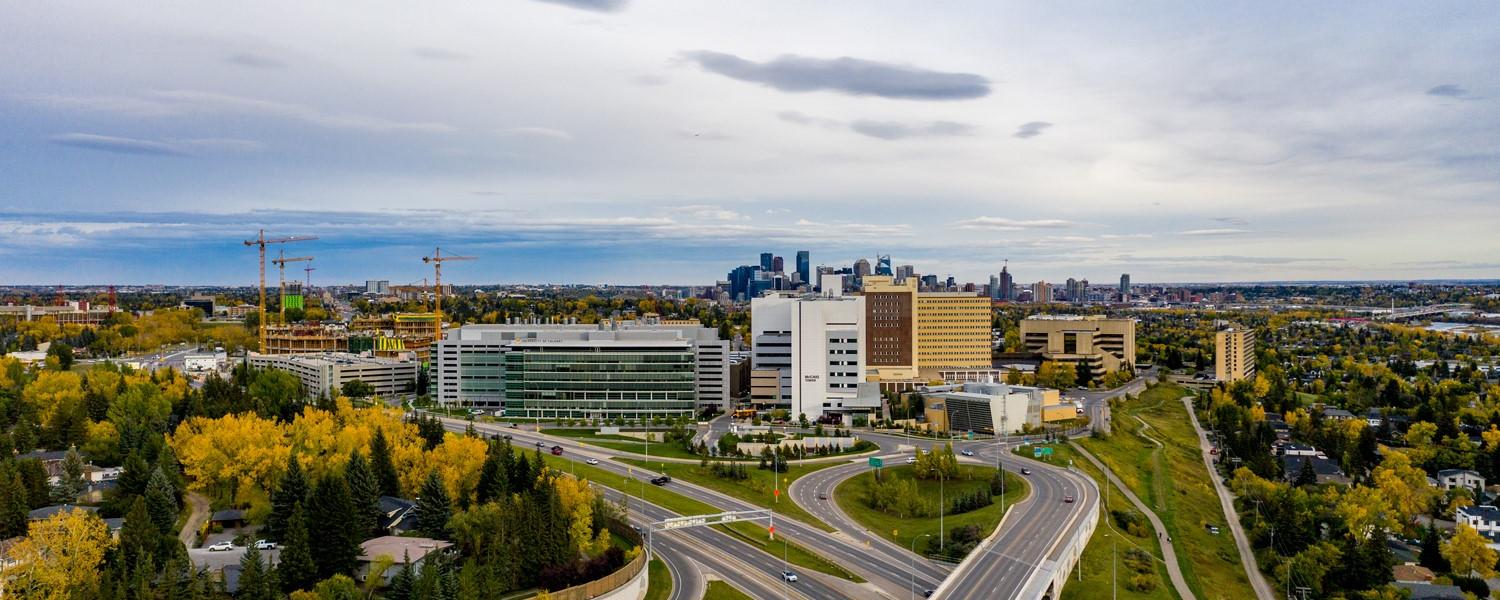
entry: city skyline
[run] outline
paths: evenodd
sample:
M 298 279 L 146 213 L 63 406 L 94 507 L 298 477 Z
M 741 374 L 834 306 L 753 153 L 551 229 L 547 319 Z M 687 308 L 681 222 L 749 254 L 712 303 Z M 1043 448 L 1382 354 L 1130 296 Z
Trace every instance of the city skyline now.
M 1352 12 L 1337 7 L 1158 9 L 1146 16 L 1123 8 L 960 5 L 940 14 L 900 4 L 706 5 L 683 11 L 648 2 L 576 3 L 517 0 L 486 7 L 438 7 L 414 20 L 397 4 L 371 4 L 358 14 L 209 4 L 140 13 L 135 6 L 16 6 L 0 26 L 0 48 L 19 59 L 0 67 L 0 126 L 8 133 L 0 172 L 0 279 L 16 283 L 242 284 L 250 281 L 255 259 L 236 243 L 256 230 L 319 236 L 316 281 L 422 278 L 420 257 L 437 245 L 482 257 L 447 274 L 457 283 L 569 282 L 686 283 L 714 281 L 729 264 L 769 245 L 811 250 L 815 267 L 888 253 L 920 270 L 982 283 L 1009 258 L 1020 282 L 1078 277 L 1103 282 L 1130 271 L 1138 281 L 1390 280 L 1497 277 L 1500 178 L 1493 171 L 1500 117 L 1488 58 L 1500 51 L 1494 6 L 1392 6 Z

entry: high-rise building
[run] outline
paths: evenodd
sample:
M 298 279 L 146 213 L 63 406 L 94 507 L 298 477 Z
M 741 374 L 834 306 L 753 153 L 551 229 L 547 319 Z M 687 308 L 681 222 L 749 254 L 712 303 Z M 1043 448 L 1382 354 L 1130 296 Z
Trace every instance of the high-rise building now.
M 882 401 L 877 384 L 864 382 L 864 336 L 865 298 L 860 296 L 812 296 L 772 295 L 752 300 L 752 333 L 754 341 L 752 372 L 752 404 L 757 400 L 757 378 L 761 379 L 762 398 L 773 371 L 778 393 L 777 404 L 787 406 L 794 418 L 804 415 L 811 421 L 833 416 L 848 425 L 856 415 L 867 416 L 879 410 Z
M 1000 282 L 1000 278 L 996 275 L 991 275 L 989 279 L 989 285 L 988 289 L 990 300 L 995 301 L 1001 299 Z
M 811 275 L 810 252 L 806 250 L 801 250 L 796 252 L 796 269 L 799 283 L 811 286 L 812 282 Z
M 1037 303 L 1048 303 L 1052 302 L 1052 289 L 1051 285 L 1044 281 L 1039 281 L 1032 285 L 1032 302 Z
M 730 283 L 730 297 L 734 300 L 746 300 L 752 297 L 751 286 L 757 275 L 761 270 L 758 266 L 750 265 L 742 265 L 729 272 L 727 277 Z
M 386 295 L 390 293 L 390 285 L 388 280 L 367 280 L 365 283 L 365 294 Z
M 450 329 L 438 344 L 434 362 L 435 396 L 442 404 L 505 409 L 510 416 L 549 418 L 600 418 L 684 415 L 710 408 L 720 411 L 730 410 L 728 358 L 730 342 L 718 338 L 717 331 L 693 321 L 666 323 L 648 319 L 592 325 L 566 324 L 515 324 L 471 325 Z
M 891 256 L 887 255 L 878 255 L 874 273 L 875 275 L 886 276 L 893 276 Z
M 883 380 L 914 379 L 917 375 L 917 282 L 913 279 L 898 283 L 891 278 L 873 275 L 866 278 L 861 294 L 865 299 L 865 362 L 868 374 Z
M 783 257 L 779 256 L 775 256 L 772 260 L 772 265 L 770 270 L 775 273 L 784 273 L 784 261 Z
M 916 326 L 917 367 L 920 375 L 927 376 L 941 368 L 987 368 L 991 367 L 991 328 L 992 306 L 988 297 L 971 292 L 922 292 L 917 295 Z
M 763 271 L 772 271 L 773 267 L 774 257 L 773 253 L 765 252 L 760 254 L 760 266 Z
M 901 265 L 895 268 L 895 281 L 898 283 L 902 283 L 915 277 L 914 265 Z
M 855 285 L 861 285 L 864 277 L 872 274 L 871 267 L 868 260 L 861 258 L 854 262 L 852 271 Z
M 932 289 L 938 287 L 938 276 L 936 275 L 929 274 L 921 276 L 920 281 L 921 287 L 928 289 Z
M 1119 291 L 1122 301 L 1128 301 L 1131 294 L 1131 282 L 1129 273 L 1125 273 L 1120 276 Z
M 1043 359 L 1085 366 L 1090 377 L 1098 378 L 1110 372 L 1134 367 L 1136 352 L 1134 319 L 1113 319 L 1095 315 L 1036 315 L 1022 320 L 1019 327 L 1022 342 L 1027 351 L 1040 354 Z
M 1008 264 L 1003 266 L 999 276 L 1000 282 L 1000 294 L 998 299 L 1006 301 L 1011 301 L 1015 299 L 1014 283 L 1012 275 L 1008 271 Z
M 1254 377 L 1256 372 L 1255 355 L 1255 334 L 1253 329 L 1237 324 L 1225 323 L 1220 325 L 1215 335 L 1216 349 L 1215 375 L 1217 380 L 1228 383 Z

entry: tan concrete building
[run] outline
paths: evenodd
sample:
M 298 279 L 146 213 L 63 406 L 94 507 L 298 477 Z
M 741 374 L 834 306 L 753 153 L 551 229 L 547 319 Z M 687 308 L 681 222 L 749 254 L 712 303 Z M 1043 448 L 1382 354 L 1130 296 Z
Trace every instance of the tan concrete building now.
M 950 292 L 930 292 L 917 295 L 916 343 L 918 371 L 925 377 L 941 368 L 989 368 L 991 364 L 991 332 L 992 304 L 988 297 L 972 293 Z
M 1134 319 L 1113 319 L 1095 315 L 1036 315 L 1020 321 L 1020 332 L 1025 351 L 1039 354 L 1046 360 L 1087 365 L 1094 377 L 1101 377 L 1110 372 L 1134 366 L 1136 357 L 1135 324 Z
M 891 276 L 865 276 L 861 294 L 865 297 L 865 318 L 866 334 L 865 343 L 867 376 L 881 380 L 916 379 L 918 366 L 917 321 L 917 280 L 911 277 L 902 283 L 895 283 Z
M 1253 329 L 1237 324 L 1223 324 L 1215 334 L 1216 348 L 1216 357 L 1215 372 L 1216 380 L 1224 382 L 1232 382 L 1255 377 L 1256 372 L 1255 359 L 1255 334 Z

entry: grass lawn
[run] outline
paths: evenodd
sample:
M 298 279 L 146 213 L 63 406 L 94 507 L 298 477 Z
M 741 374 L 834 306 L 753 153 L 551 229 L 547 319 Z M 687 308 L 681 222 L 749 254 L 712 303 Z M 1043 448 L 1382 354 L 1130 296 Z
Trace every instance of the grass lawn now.
M 542 430 L 545 434 L 576 439 L 586 444 L 623 452 L 646 454 L 648 444 L 643 440 L 627 436 L 615 435 L 596 435 L 595 430 L 587 429 L 551 428 Z M 661 443 L 661 436 L 666 430 L 652 430 L 655 441 L 649 444 L 649 456 L 698 460 L 702 457 L 686 451 L 676 444 Z
M 723 581 L 716 580 L 707 582 L 706 590 L 703 600 L 752 600 L 752 597 L 731 586 Z
M 785 501 L 773 501 L 773 471 L 757 469 L 753 464 L 748 467 L 750 480 L 738 481 L 721 478 L 712 474 L 711 469 L 695 464 L 654 463 L 633 459 L 615 459 L 621 462 L 664 472 L 675 478 L 683 480 L 765 508 L 774 507 L 776 511 L 808 525 L 830 532 L 834 529 L 819 520 L 789 498 Z M 842 464 L 838 462 L 822 462 L 824 463 L 789 464 L 787 470 L 780 472 L 782 497 L 786 497 L 786 491 L 793 481 L 814 471 Z
M 1161 518 L 1179 551 L 1179 561 L 1189 586 L 1198 597 L 1210 600 L 1253 597 L 1254 593 L 1240 563 L 1232 535 L 1210 535 L 1204 526 L 1211 524 L 1225 526 L 1226 519 L 1201 458 L 1196 436 L 1180 398 L 1190 394 L 1176 385 L 1158 385 L 1149 389 L 1138 399 L 1115 411 L 1113 418 L 1114 432 L 1109 439 L 1084 439 L 1080 443 L 1103 462 Z M 1148 436 L 1165 444 L 1160 450 L 1143 436 Z M 1137 417 L 1149 424 L 1147 429 Z
M 680 515 L 718 514 L 723 511 L 704 503 L 673 492 L 666 488 L 643 483 L 579 461 L 571 461 L 549 454 L 541 454 L 549 467 L 566 473 L 571 471 L 576 476 L 622 492 L 634 499 L 643 495 L 645 501 L 662 507 Z M 863 582 L 858 576 L 795 544 L 791 544 L 788 553 L 789 562 L 798 566 L 853 581 Z M 742 522 L 716 527 L 776 556 L 781 556 L 783 549 L 779 539 L 773 547 L 765 527 L 755 523 Z
M 648 564 L 648 588 L 644 598 L 648 600 L 666 600 L 670 595 L 674 584 L 669 571 L 664 562 L 659 559 L 652 559 Z
M 874 472 L 868 471 L 843 482 L 835 491 L 835 499 L 842 510 L 854 521 L 904 547 L 911 547 L 913 540 L 926 534 L 938 538 L 940 519 L 936 516 L 925 518 L 899 518 L 871 508 L 863 500 L 866 488 L 874 483 Z M 988 486 L 995 469 L 970 465 L 960 465 L 960 473 L 969 478 L 949 480 L 945 486 L 938 480 L 917 480 L 919 494 L 926 498 L 939 499 L 941 487 L 946 487 L 947 500 L 950 504 L 958 495 Z M 947 515 L 941 521 L 948 531 L 960 526 L 977 525 L 986 537 L 997 527 L 1003 515 L 1000 502 L 997 498 L 990 506 L 960 514 Z M 1025 495 L 1027 487 L 1023 477 L 1007 471 L 1006 480 L 1005 506 L 1007 510 Z M 885 468 L 884 476 L 902 479 L 912 479 L 912 466 L 901 465 Z

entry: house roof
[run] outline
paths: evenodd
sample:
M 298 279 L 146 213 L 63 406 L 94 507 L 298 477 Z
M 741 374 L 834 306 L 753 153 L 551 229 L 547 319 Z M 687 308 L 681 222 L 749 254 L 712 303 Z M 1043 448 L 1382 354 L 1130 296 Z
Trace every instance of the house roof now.
M 1461 600 L 1465 598 L 1461 589 L 1456 586 L 1448 585 L 1436 585 L 1428 583 L 1396 582 L 1392 585 L 1411 591 L 1410 600 Z
M 243 511 L 235 509 L 228 509 L 214 512 L 209 520 L 213 522 L 236 521 L 240 521 L 245 519 Z
M 1445 477 L 1453 475 L 1471 475 L 1475 477 L 1483 477 L 1477 471 L 1465 469 L 1444 469 L 1437 472 L 1439 477 Z
M 1322 416 L 1332 418 L 1352 418 L 1355 416 L 1350 412 L 1341 408 L 1325 407 L 1322 411 Z
M 1478 517 L 1486 520 L 1495 521 L 1500 521 L 1500 508 L 1490 505 L 1474 505 L 1457 508 L 1457 510 L 1460 516 L 1473 517 Z
M 398 511 L 410 510 L 415 507 L 415 502 L 407 499 L 389 496 L 381 496 L 378 500 L 378 507 L 381 512 L 389 516 Z
M 33 459 L 45 462 L 62 460 L 66 455 L 66 451 L 34 451 L 18 455 L 14 458 L 17 460 L 24 460 Z
M 361 552 L 360 561 L 372 561 L 382 556 L 389 556 L 398 564 L 402 564 L 408 560 L 412 563 L 420 562 L 429 553 L 446 549 L 453 545 L 449 542 L 428 538 L 396 536 L 382 536 L 361 542 Z
M 1434 579 L 1435 575 L 1431 570 L 1420 565 L 1412 564 L 1397 564 L 1392 569 L 1392 573 L 1394 581 L 1419 582 L 1429 582 Z
M 98 511 L 98 507 L 86 506 L 81 506 L 70 504 L 59 504 L 35 509 L 28 512 L 28 520 L 44 520 L 56 514 L 77 509 L 93 513 Z
M 1343 472 L 1338 465 L 1331 460 L 1324 457 L 1295 455 L 1285 455 L 1281 457 L 1283 463 L 1284 471 L 1288 479 L 1295 479 L 1301 471 L 1303 462 L 1310 460 L 1315 474 L 1322 476 L 1342 476 Z

